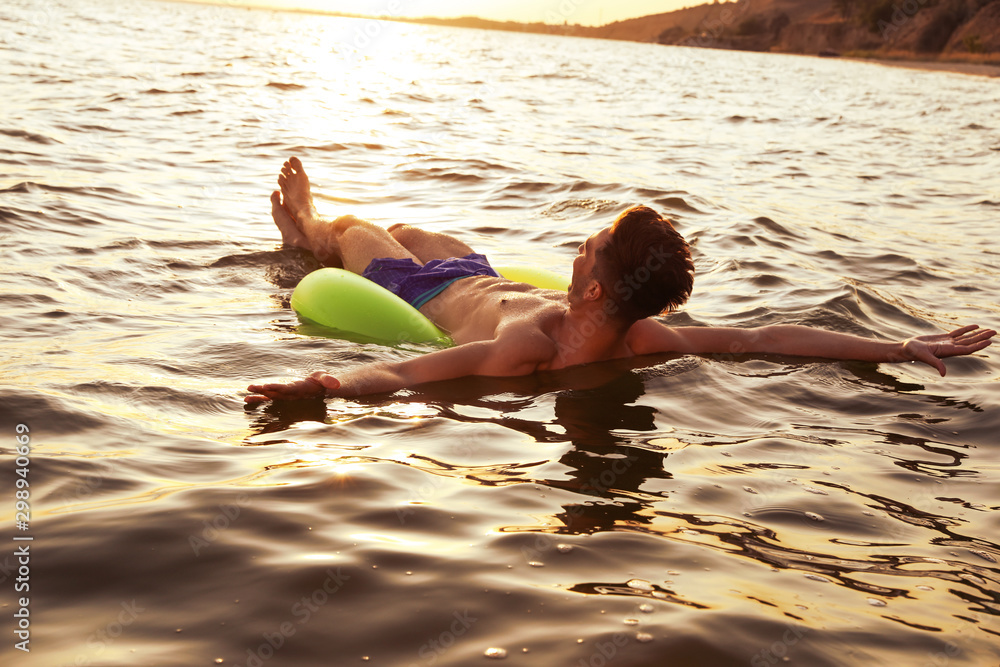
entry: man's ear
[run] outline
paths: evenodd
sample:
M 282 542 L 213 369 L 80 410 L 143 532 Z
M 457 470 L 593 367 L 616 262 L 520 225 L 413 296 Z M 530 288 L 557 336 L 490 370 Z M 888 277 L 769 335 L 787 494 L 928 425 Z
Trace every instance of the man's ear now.
M 599 301 L 604 295 L 604 291 L 600 282 L 595 279 L 591 279 L 584 293 L 584 299 L 590 301 Z

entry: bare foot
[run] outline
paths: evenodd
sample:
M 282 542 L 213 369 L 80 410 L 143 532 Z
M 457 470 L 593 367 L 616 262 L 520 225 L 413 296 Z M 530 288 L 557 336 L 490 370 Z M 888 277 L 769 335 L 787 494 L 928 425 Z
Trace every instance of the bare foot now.
M 272 217 L 282 236 L 283 245 L 302 248 L 309 250 L 311 249 L 306 237 L 298 227 L 295 221 L 282 204 L 281 193 L 276 191 L 271 194 L 272 212 Z
M 301 229 L 312 223 L 317 217 L 311 194 L 310 183 L 300 160 L 295 156 L 283 164 L 278 180 L 281 190 L 285 209 Z

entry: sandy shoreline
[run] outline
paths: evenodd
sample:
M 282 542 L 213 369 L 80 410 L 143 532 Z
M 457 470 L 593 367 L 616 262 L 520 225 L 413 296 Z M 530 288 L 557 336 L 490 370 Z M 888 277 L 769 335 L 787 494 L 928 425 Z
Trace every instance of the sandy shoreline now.
M 898 60 L 892 59 L 882 59 L 875 57 L 845 57 L 842 59 L 863 62 L 867 62 L 889 66 L 932 71 L 942 71 L 977 76 L 1000 77 L 1000 66 L 983 64 L 945 61 Z

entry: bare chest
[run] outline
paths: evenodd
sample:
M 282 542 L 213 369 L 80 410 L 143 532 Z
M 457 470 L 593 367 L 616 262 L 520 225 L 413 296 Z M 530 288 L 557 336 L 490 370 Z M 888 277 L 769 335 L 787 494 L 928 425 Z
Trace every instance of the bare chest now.
M 499 279 L 485 277 L 459 281 L 451 285 L 440 295 L 424 306 L 421 311 L 438 326 L 448 331 L 455 343 L 459 344 L 496 338 L 500 329 L 511 326 L 531 325 L 545 331 L 549 322 L 558 318 L 565 309 L 565 295 L 551 290 L 542 290 L 531 286 Z

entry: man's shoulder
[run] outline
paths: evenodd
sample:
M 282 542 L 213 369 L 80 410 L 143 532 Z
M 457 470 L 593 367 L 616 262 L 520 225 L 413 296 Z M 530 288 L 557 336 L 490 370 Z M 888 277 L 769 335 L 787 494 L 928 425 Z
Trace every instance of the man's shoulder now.
M 635 355 L 647 354 L 672 351 L 678 345 L 678 336 L 675 330 L 660 322 L 651 318 L 645 318 L 634 323 L 626 335 L 626 344 Z

